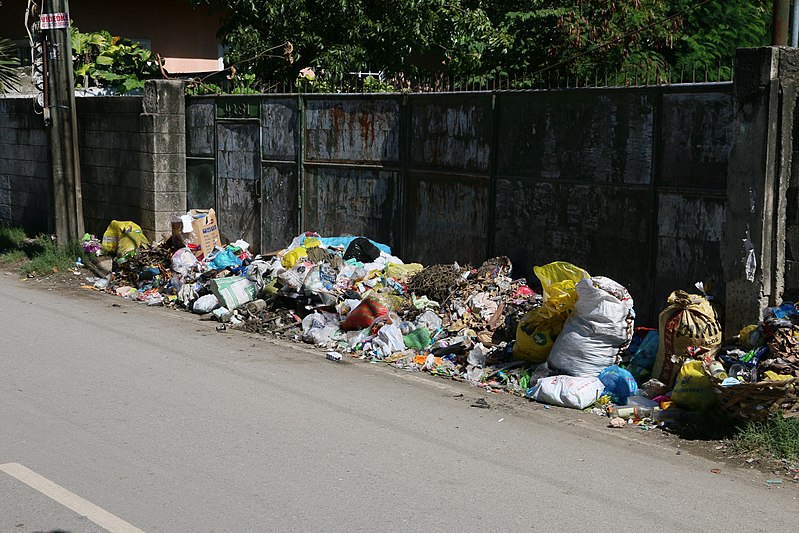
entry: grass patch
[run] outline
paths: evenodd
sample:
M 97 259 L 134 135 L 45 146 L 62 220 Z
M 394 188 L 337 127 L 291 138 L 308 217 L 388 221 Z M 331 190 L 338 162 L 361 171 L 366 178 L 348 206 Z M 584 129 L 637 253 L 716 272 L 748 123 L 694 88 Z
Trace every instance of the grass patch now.
M 47 275 L 56 272 L 63 272 L 74 268 L 76 259 L 81 258 L 85 264 L 89 258 L 78 241 L 63 246 L 58 246 L 50 236 L 41 235 L 33 239 L 28 238 L 22 229 L 2 226 L 0 230 L 0 263 L 14 263 L 27 260 L 20 268 L 21 273 L 26 274 Z
M 783 459 L 793 462 L 799 462 L 799 418 L 790 418 L 777 417 L 765 422 L 749 423 L 732 439 L 731 444 L 734 451 L 740 453 L 753 453 L 765 456 L 770 456 L 779 460 Z
M 17 263 L 23 261 L 28 258 L 27 257 L 23 250 L 12 250 L 0 254 L 0 264 Z
M 17 251 L 21 250 L 27 237 L 25 233 L 21 228 L 2 226 L 0 226 L 0 254 L 5 254 L 9 252 Z
M 57 246 L 55 242 L 47 236 L 40 236 L 31 244 L 25 252 L 30 261 L 21 266 L 21 273 L 28 274 L 46 275 L 56 271 L 63 272 L 74 268 L 76 260 L 80 257 L 85 261 L 86 257 L 85 253 L 79 243 L 71 243 L 65 246 Z

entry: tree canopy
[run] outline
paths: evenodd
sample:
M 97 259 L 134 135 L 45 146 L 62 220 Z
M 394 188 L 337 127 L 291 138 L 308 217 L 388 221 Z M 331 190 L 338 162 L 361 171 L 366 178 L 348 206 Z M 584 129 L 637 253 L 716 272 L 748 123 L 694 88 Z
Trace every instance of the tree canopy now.
M 438 75 L 476 82 L 486 82 L 499 77 L 517 77 L 553 70 L 571 75 L 587 75 L 601 71 L 613 73 L 646 65 L 661 69 L 705 67 L 730 69 L 736 48 L 768 44 L 772 1 L 760 0 L 394 0 L 387 2 L 364 0 L 190 0 L 223 13 L 223 24 L 219 34 L 226 46 L 226 62 L 238 71 L 254 74 L 260 81 L 291 81 L 309 67 L 319 79 L 344 80 L 358 72 L 380 72 L 392 79 L 411 80 Z

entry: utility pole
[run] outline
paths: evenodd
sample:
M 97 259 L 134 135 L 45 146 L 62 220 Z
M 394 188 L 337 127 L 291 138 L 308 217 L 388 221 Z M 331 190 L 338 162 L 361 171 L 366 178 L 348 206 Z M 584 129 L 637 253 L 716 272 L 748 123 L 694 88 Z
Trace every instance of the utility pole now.
M 80 239 L 84 233 L 79 156 L 77 141 L 77 123 L 75 110 L 74 83 L 68 0 L 46 0 L 40 19 L 40 27 L 45 37 L 46 70 L 45 89 L 45 120 L 49 117 L 48 124 L 51 154 L 51 205 L 54 215 L 55 233 L 59 244 Z
M 788 46 L 789 28 L 790 6 L 791 0 L 774 0 L 773 8 L 772 29 L 772 46 Z

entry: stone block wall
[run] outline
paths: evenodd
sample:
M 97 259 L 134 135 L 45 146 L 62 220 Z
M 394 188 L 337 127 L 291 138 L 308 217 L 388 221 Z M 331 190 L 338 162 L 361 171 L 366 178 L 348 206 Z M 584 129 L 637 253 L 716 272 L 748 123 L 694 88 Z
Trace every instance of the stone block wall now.
M 170 233 L 170 219 L 173 214 L 186 212 L 185 108 L 182 82 L 157 80 L 146 82 L 144 96 L 122 97 L 81 97 L 76 99 L 82 196 L 86 231 L 101 236 L 111 220 L 131 220 L 139 224 L 150 239 Z M 48 133 L 41 115 L 36 113 L 32 98 L 0 98 L 0 223 L 22 227 L 30 234 L 51 231 L 53 220 L 49 220 L 50 156 Z
M 0 224 L 26 227 L 31 234 L 48 231 L 49 152 L 47 134 L 42 117 L 34 112 L 33 101 L 29 98 L 2 98 L 0 102 Z
M 185 111 L 182 83 L 167 81 L 150 81 L 145 84 L 144 97 L 105 97 L 79 98 L 77 102 L 79 140 L 83 186 L 84 214 L 87 231 L 101 235 L 111 220 L 131 220 L 139 224 L 150 239 L 170 233 L 170 219 L 173 214 L 186 212 Z

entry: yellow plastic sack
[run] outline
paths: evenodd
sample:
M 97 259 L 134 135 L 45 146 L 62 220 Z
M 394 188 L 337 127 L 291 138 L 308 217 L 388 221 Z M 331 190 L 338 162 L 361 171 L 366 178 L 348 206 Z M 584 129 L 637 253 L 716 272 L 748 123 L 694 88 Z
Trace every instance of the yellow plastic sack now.
M 385 269 L 385 273 L 386 277 L 394 278 L 400 280 L 404 280 L 423 270 L 424 266 L 418 263 L 400 264 L 389 263 Z
M 712 384 L 704 372 L 701 361 L 692 360 L 684 364 L 680 369 L 671 397 L 673 402 L 679 406 L 691 410 L 702 410 L 711 407 L 716 404 L 717 398 L 713 390 Z
M 281 262 L 284 268 L 288 269 L 292 268 L 302 259 L 307 257 L 307 249 L 303 246 L 298 246 L 284 255 Z
M 552 348 L 555 339 L 562 329 L 565 319 L 558 316 L 549 316 L 548 311 L 542 306 L 527 313 L 519 323 L 516 333 L 516 342 L 513 348 L 513 355 L 515 360 L 523 360 L 535 363 L 545 362 Z
M 749 342 L 750 337 L 753 332 L 759 327 L 758 324 L 754 324 L 745 326 L 740 330 L 739 335 L 739 342 L 746 348 L 753 348 Z
M 580 280 L 591 277 L 586 271 L 569 263 L 560 261 L 541 266 L 534 266 L 534 272 L 542 285 L 543 293 L 543 306 L 550 317 L 571 312 L 577 299 L 576 285 Z
M 150 244 L 142 232 L 141 227 L 132 221 L 119 221 L 113 220 L 107 228 L 103 236 L 101 246 L 102 252 L 108 255 L 124 256 L 136 251 L 140 247 Z
M 567 262 L 554 262 L 547 265 L 534 267 L 534 271 L 543 287 L 543 304 L 525 315 L 518 325 L 513 353 L 515 359 L 538 363 L 546 361 L 556 337 L 562 330 L 565 320 L 574 308 L 577 298 L 576 285 L 580 280 L 590 277 L 586 271 Z

